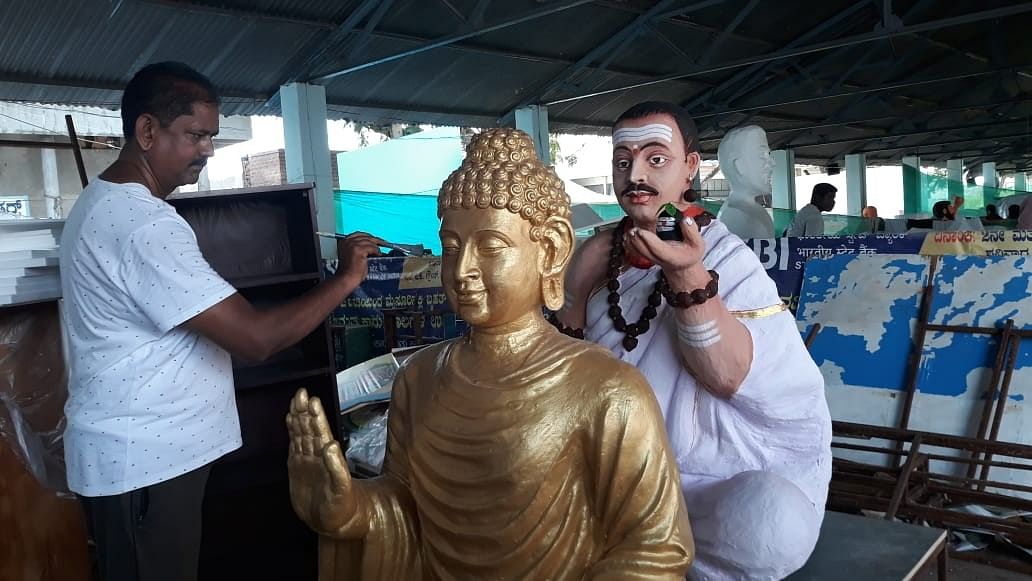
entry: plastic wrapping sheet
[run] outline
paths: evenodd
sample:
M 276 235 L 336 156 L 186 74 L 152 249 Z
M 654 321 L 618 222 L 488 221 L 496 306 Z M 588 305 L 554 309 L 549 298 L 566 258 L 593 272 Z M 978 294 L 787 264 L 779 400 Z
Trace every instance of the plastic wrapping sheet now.
M 49 489 L 61 492 L 67 491 L 63 453 L 64 406 L 67 396 L 67 377 L 63 356 L 60 323 L 56 303 L 45 303 L 39 305 L 0 309 L 0 442 L 14 453 L 40 484 Z
M 389 412 L 385 412 L 372 419 L 351 433 L 346 454 L 347 461 L 351 467 L 377 475 L 381 474 L 386 450 L 388 416 Z

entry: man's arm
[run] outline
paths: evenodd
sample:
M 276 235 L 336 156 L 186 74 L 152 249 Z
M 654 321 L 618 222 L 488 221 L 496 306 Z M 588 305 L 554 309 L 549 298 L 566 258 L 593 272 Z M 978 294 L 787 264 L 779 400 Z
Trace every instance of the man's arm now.
M 752 364 L 753 352 L 752 336 L 744 325 L 731 315 L 718 295 L 699 305 L 675 309 L 678 347 L 685 367 L 703 387 L 718 397 L 730 398 L 738 391 L 748 374 Z M 644 257 L 661 266 L 673 292 L 687 292 L 706 287 L 711 277 L 701 262 L 706 249 L 701 234 L 690 218 L 681 224 L 684 242 L 664 242 L 651 232 L 635 228 L 628 231 L 625 245 Z
M 253 361 L 261 361 L 299 341 L 313 331 L 364 279 L 367 273 L 367 258 L 379 254 L 378 239 L 365 234 L 355 234 L 339 242 L 338 249 L 341 264 L 338 273 L 303 295 L 286 303 L 267 309 L 257 309 L 238 293 L 234 294 L 185 322 L 186 327 L 207 337 L 234 355 Z

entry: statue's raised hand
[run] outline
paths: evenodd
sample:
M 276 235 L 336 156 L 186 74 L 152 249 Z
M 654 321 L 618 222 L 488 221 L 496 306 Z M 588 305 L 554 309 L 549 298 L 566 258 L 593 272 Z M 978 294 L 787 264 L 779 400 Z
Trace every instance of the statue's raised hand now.
M 356 508 L 352 492 L 352 482 L 339 443 L 333 439 L 325 413 L 318 398 L 309 398 L 307 391 L 302 388 L 293 397 L 286 420 L 290 440 L 288 467 L 291 501 L 297 515 L 315 531 L 325 535 L 335 536 L 354 515 Z

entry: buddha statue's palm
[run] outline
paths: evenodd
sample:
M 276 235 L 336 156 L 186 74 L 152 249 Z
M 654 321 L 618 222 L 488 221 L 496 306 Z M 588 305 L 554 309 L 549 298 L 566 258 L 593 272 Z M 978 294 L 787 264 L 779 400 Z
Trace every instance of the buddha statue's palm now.
M 351 478 L 339 444 L 334 440 L 319 398 L 309 398 L 306 390 L 302 389 L 292 398 L 290 410 L 286 418 L 290 440 L 288 467 L 292 505 L 299 517 L 314 530 L 323 534 L 337 533 L 353 517 L 355 510 Z

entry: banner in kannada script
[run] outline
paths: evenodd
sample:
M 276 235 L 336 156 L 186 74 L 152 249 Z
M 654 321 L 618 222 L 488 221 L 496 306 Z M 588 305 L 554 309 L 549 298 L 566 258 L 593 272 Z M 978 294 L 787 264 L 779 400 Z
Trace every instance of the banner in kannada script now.
M 369 273 L 366 279 L 333 313 L 330 323 L 349 327 L 364 326 L 371 328 L 374 350 L 378 354 L 386 351 L 383 328 L 384 322 L 383 311 L 395 311 L 398 347 L 414 345 L 416 314 L 423 313 L 422 335 L 426 343 L 458 336 L 464 332 L 465 324 L 451 313 L 440 279 L 441 257 L 391 257 L 369 259 Z
M 461 335 L 466 329 L 465 323 L 451 314 L 441 283 L 441 257 L 370 258 L 368 278 L 335 310 L 331 323 L 350 327 L 366 326 L 371 329 L 375 353 L 384 353 L 383 310 L 396 310 L 398 346 L 408 346 L 414 343 L 414 312 L 423 312 L 423 336 L 428 341 L 451 338 Z M 769 276 L 775 281 L 780 295 L 794 311 L 798 301 L 805 262 L 812 257 L 827 257 L 844 254 L 918 254 L 924 239 L 896 234 L 872 234 L 866 235 L 835 237 L 763 239 L 750 240 L 745 243 L 755 252 Z
M 944 231 L 928 233 L 925 237 L 919 253 L 928 256 L 941 256 L 946 255 L 959 256 L 963 255 L 972 256 L 1032 256 L 1032 231 L 1023 230 L 1011 231 L 994 231 L 979 232 L 966 231 L 960 232 L 948 232 Z
M 923 242 L 922 237 L 908 237 L 902 234 L 870 234 L 864 235 L 829 237 L 754 239 L 745 242 L 755 252 L 770 278 L 775 281 L 780 295 L 794 312 L 797 306 L 803 277 L 803 269 L 807 260 L 813 257 L 824 258 L 844 254 L 917 254 Z

